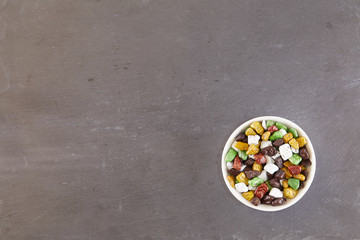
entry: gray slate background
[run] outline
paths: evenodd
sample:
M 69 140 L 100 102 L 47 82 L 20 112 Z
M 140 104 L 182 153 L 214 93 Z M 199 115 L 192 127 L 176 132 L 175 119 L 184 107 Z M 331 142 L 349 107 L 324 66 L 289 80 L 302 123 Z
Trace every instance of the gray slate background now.
M 99 0 L 2 0 L 0 4 L 0 161 L 0 240 L 61 240 L 166 239 L 360 239 L 360 207 L 359 162 L 358 152 L 360 105 L 360 2 L 355 0 L 287 1 L 241 1 Z M 263 213 L 244 206 L 229 193 L 220 174 L 220 154 L 227 138 L 236 127 L 246 120 L 260 115 L 275 115 L 287 118 L 302 126 L 311 138 L 317 154 L 318 168 L 313 185 L 303 199 L 290 209 L 275 213 Z

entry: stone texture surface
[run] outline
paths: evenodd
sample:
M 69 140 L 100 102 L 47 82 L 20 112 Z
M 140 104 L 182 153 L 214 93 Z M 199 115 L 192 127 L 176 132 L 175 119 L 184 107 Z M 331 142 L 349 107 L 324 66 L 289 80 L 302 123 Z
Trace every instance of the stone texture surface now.
M 360 106 L 360 2 L 354 0 L 280 1 L 228 0 L 224 1 L 116 0 L 48 0 L 2 0 L 0 4 L 0 210 L 0 240 L 61 240 L 168 239 L 360 239 L 360 199 L 358 150 Z M 242 205 L 226 189 L 220 171 L 220 154 L 227 138 L 236 127 L 246 120 L 260 115 L 275 115 L 287 118 L 302 126 L 311 138 L 317 154 L 318 168 L 312 187 L 303 199 L 290 209 L 275 213 L 263 213 Z

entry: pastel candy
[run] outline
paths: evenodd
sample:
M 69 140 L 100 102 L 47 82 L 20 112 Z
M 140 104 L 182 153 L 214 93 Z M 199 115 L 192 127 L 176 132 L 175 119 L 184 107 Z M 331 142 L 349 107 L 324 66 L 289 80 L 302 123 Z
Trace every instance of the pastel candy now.
M 277 188 L 272 188 L 270 191 L 269 195 L 274 197 L 275 198 L 282 198 L 283 196 L 283 194 L 281 190 Z
M 225 161 L 228 162 L 233 161 L 233 160 L 237 154 L 237 153 L 238 152 L 233 149 L 231 147 L 225 157 Z
M 247 192 L 248 190 L 248 188 L 244 182 L 240 182 L 240 183 L 235 184 L 235 187 L 237 191 L 242 193 L 243 192 Z
M 286 143 L 286 144 L 281 145 L 279 148 L 280 154 L 283 160 L 286 160 L 290 158 L 293 154 L 291 150 L 290 145 Z
M 262 180 L 262 179 L 258 177 L 254 177 L 254 178 L 248 181 L 249 182 L 249 186 L 253 187 L 257 187 L 258 186 L 264 182 L 264 180 Z
M 270 163 L 271 164 L 266 164 L 264 168 L 268 173 L 273 174 L 277 171 L 279 170 L 278 166 L 274 164 Z

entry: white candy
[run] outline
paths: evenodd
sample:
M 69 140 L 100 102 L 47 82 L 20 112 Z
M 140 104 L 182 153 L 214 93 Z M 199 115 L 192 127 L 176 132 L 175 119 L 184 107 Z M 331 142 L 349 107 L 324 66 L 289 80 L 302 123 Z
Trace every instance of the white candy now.
M 257 187 L 252 187 L 250 184 L 246 187 L 248 187 L 248 190 L 255 190 L 256 188 Z
M 275 163 L 274 162 L 274 161 L 270 156 L 266 155 L 265 154 L 266 161 L 267 159 L 267 164 Z
M 280 129 L 279 131 L 282 135 L 282 137 L 286 134 L 288 133 L 283 129 Z
M 283 187 L 283 181 L 285 180 L 280 180 L 281 187 L 282 185 Z
M 264 130 L 268 130 L 267 129 L 266 121 L 264 120 L 262 121 L 262 125 L 264 129 Z
M 265 170 L 271 174 L 273 174 L 277 171 L 279 170 L 278 166 L 277 166 L 274 164 L 266 164 L 264 167 Z
M 249 144 L 253 144 L 257 145 L 260 139 L 260 136 L 258 135 L 249 135 L 248 138 L 248 144 L 251 145 Z
M 279 148 L 280 154 L 283 160 L 285 160 L 289 159 L 292 155 L 293 154 L 291 150 L 290 145 L 286 143 L 286 144 L 281 145 Z
M 248 155 L 248 157 L 254 159 L 254 156 L 256 155 Z
M 293 153 L 297 153 L 298 154 L 299 153 L 299 149 L 294 149 L 296 148 L 291 147 L 291 149 Z
M 245 183 L 244 182 L 240 182 L 240 183 L 235 184 L 235 187 L 238 192 L 247 192 L 249 190 Z
M 234 141 L 232 145 L 232 148 L 238 152 L 241 151 L 239 149 L 235 147 L 236 141 Z
M 227 162 L 226 165 L 227 165 L 227 169 L 230 170 L 233 166 L 233 162 Z
M 274 188 L 274 186 L 270 191 L 269 195 L 274 197 L 275 198 L 282 198 L 283 196 L 282 190 L 281 192 L 278 188 Z
M 246 165 L 244 164 L 242 164 L 240 171 L 243 171 L 245 169 Z
M 271 157 L 274 159 L 275 159 L 281 156 L 279 152 L 278 152 L 273 156 Z
M 262 149 L 269 146 L 273 146 L 272 145 L 271 141 L 262 141 L 260 145 L 261 150 Z
M 267 177 L 266 171 L 264 169 L 258 177 L 259 178 L 263 180 L 263 181 L 267 181 L 268 178 Z

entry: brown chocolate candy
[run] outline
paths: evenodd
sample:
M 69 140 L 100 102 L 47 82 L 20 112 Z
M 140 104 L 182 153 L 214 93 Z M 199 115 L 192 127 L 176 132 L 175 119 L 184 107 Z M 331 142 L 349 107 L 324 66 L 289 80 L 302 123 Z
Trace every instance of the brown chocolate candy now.
M 254 196 L 251 201 L 252 204 L 256 206 L 258 206 L 260 202 L 260 199 L 256 196 Z
M 263 198 L 261 199 L 261 203 L 271 205 L 271 203 L 274 199 L 274 197 L 269 195 L 270 194 L 265 194 Z
M 247 158 L 249 159 L 245 161 L 245 165 L 250 166 L 252 166 L 255 161 L 255 160 L 251 158 Z
M 301 165 L 302 165 L 306 167 L 311 166 L 312 163 L 311 162 L 309 159 L 306 159 L 301 161 Z
M 307 147 L 301 147 L 299 151 L 299 154 L 302 159 L 309 159 L 310 156 L 306 148 Z
M 281 137 L 280 139 L 276 139 L 273 143 L 274 146 L 278 147 L 282 145 L 283 143 L 284 145 L 284 141 Z
M 243 132 L 239 134 L 235 139 L 236 141 L 241 142 L 246 142 L 247 144 L 247 135 L 246 137 L 245 132 L 244 134 Z
M 277 178 L 272 178 L 269 182 L 269 183 L 272 187 L 279 188 L 280 188 L 281 184 L 280 185 L 280 180 Z
M 275 166 L 276 164 L 279 168 L 279 169 L 283 167 L 283 159 L 280 157 L 279 157 L 274 160 Z
M 247 170 L 249 171 L 244 171 L 245 174 L 248 179 L 251 179 L 260 175 L 261 173 L 260 171 L 252 170 Z
M 285 179 L 285 171 L 281 169 L 279 170 L 274 174 L 274 178 L 283 179 Z
M 286 198 L 282 197 L 284 198 L 278 198 L 272 201 L 271 204 L 273 206 L 278 206 L 286 204 L 287 201 Z
M 269 147 L 266 147 L 262 149 L 261 148 L 261 153 L 265 155 L 272 156 L 276 155 L 277 151 L 275 147 L 271 146 L 267 146 Z
M 238 175 L 242 172 L 236 169 L 233 168 L 227 171 L 227 172 L 232 175 L 236 177 Z

